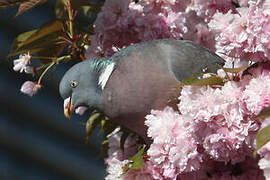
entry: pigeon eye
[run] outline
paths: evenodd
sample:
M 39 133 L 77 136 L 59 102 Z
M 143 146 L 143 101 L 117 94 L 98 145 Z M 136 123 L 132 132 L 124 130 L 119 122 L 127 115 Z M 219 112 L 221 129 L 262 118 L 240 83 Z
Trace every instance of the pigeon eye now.
M 73 89 L 74 88 L 78 86 L 78 82 L 74 80 L 70 82 L 70 85 Z

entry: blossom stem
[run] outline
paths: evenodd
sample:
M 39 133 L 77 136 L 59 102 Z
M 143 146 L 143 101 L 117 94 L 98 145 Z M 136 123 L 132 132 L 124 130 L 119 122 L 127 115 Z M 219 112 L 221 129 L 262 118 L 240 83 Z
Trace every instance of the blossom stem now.
M 73 18 L 71 5 L 71 1 L 69 0 L 68 0 L 67 5 L 68 14 L 69 20 L 69 26 L 71 39 L 73 39 L 73 22 L 72 24 Z
M 46 67 L 46 65 L 42 65 L 38 67 L 37 66 L 36 71 L 38 71 Z
M 56 62 L 59 63 L 57 62 L 61 61 L 68 59 L 71 59 L 71 55 L 68 55 L 64 56 L 57 58 Z
M 65 55 L 67 56 L 63 56 L 56 59 L 56 61 L 51 62 L 47 67 L 42 73 L 39 78 L 38 83 L 39 84 L 40 84 L 42 79 L 49 69 L 60 61 L 68 59 L 72 58 L 71 57 L 71 55 Z M 45 67 L 45 65 L 43 65 L 39 68 L 41 69 Z
M 57 58 L 54 57 L 50 57 L 36 56 L 32 56 L 32 58 L 43 59 L 51 59 L 52 60 Z
M 37 84 L 41 84 L 41 81 L 44 76 L 50 68 L 54 65 L 55 65 L 55 62 L 53 62 L 42 72 L 41 76 L 40 76 Z

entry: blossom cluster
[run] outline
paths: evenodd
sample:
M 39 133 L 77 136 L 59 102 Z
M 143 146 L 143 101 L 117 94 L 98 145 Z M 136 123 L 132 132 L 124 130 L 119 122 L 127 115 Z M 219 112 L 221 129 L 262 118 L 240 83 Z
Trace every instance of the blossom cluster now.
M 257 158 L 253 158 L 253 152 L 256 148 L 256 135 L 260 129 L 270 125 L 269 119 L 263 120 L 253 118 L 270 105 L 270 0 L 228 0 L 222 1 L 208 0 L 141 0 L 136 3 L 123 0 L 107 0 L 104 5 L 95 22 L 95 33 L 91 38 L 91 45 L 86 52 L 86 58 L 110 56 L 122 48 L 135 43 L 156 39 L 169 38 L 191 40 L 208 48 L 215 52 L 225 59 L 226 63 L 224 67 L 235 68 L 256 63 L 257 66 L 250 68 L 245 72 L 232 73 L 226 72 L 222 69 L 218 70 L 218 75 L 227 80 L 223 86 L 184 86 L 179 95 L 179 102 L 177 111 L 167 106 L 164 110 L 152 110 L 150 114 L 146 116 L 145 124 L 148 128 L 148 135 L 153 141 L 146 153 L 150 157 L 144 160 L 142 169 L 131 170 L 123 174 L 123 167 L 129 163 L 128 157 L 136 153 L 136 145 L 131 146 L 123 152 L 120 148 L 120 133 L 114 132 L 109 139 L 109 156 L 106 162 L 108 166 L 106 180 L 123 179 L 143 179 L 185 180 L 224 179 L 270 179 L 270 147 L 269 142 L 259 150 Z M 131 143 L 136 144 L 132 138 L 125 143 L 128 148 Z
M 269 2 L 262 3 L 260 2 L 256 3 L 252 1 L 249 2 L 249 7 L 245 7 L 237 8 L 234 13 L 231 9 L 225 14 L 218 12 L 213 15 L 211 20 L 208 25 L 210 30 L 216 33 L 216 42 L 217 52 L 224 54 L 230 59 L 235 58 L 240 58 L 241 60 L 252 61 L 268 61 L 270 53 L 269 43 L 270 37 L 270 20 L 269 22 L 270 15 L 269 6 Z
M 261 160 L 253 158 L 253 152 L 256 147 L 255 137 L 259 129 L 268 125 L 270 122 L 264 121 L 262 127 L 262 121 L 252 118 L 256 115 L 264 108 L 269 106 L 270 85 L 269 78 L 270 80 L 269 62 L 251 71 L 252 75 L 246 75 L 239 81 L 227 81 L 224 86 L 218 87 L 203 86 L 205 87 L 186 86 L 183 88 L 179 97 L 178 112 L 167 106 L 164 110 L 152 110 L 151 114 L 147 115 L 145 123 L 148 128 L 148 136 L 154 140 L 147 151 L 149 158 L 145 163 L 143 168 L 148 170 L 132 171 L 133 176 L 138 175 L 146 174 L 143 179 L 179 179 L 183 180 L 194 179 L 198 180 L 211 179 L 264 179 L 269 176 L 269 156 L 270 152 L 269 143 L 262 148 L 259 152 L 262 158 Z M 122 179 L 131 179 L 128 172 Z M 108 167 L 114 167 L 113 163 L 108 163 Z M 124 162 L 118 159 L 117 164 Z M 265 178 L 261 169 L 265 170 Z M 257 73 L 263 69 L 264 73 Z
M 150 0 L 143 0 L 138 3 L 126 1 L 127 0 L 120 0 L 112 1 L 110 0 L 105 2 L 104 6 L 99 14 L 95 23 L 95 34 L 91 39 L 91 45 L 89 49 L 86 53 L 86 57 L 96 57 L 109 56 L 111 55 L 120 49 L 131 44 L 156 39 L 168 38 L 193 40 L 206 46 L 211 47 L 214 37 L 210 33 L 203 19 L 195 14 L 194 11 L 185 12 L 191 2 L 188 0 L 166 0 L 162 1 Z

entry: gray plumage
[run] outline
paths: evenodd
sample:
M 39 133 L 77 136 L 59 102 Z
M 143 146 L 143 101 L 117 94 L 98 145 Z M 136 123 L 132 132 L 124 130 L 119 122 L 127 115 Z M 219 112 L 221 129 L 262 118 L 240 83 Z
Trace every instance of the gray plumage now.
M 149 114 L 152 109 L 163 109 L 168 103 L 168 99 L 171 97 L 179 96 L 179 92 L 174 89 L 182 80 L 196 73 L 201 72 L 205 67 L 214 73 L 218 68 L 216 63 L 223 64 L 223 59 L 201 46 L 188 41 L 180 40 L 164 39 L 151 41 L 133 45 L 123 49 L 110 58 L 87 60 L 77 64 L 68 71 L 64 76 L 60 84 L 60 94 L 64 99 L 72 96 L 72 103 L 75 108 L 79 106 L 86 105 L 92 108 L 96 108 L 103 112 L 112 119 L 141 135 L 146 137 L 146 128 L 144 125 L 145 115 Z M 114 62 L 113 71 L 103 89 L 98 80 L 108 66 L 113 64 Z M 74 80 L 78 81 L 78 86 L 74 88 L 70 88 L 70 82 Z

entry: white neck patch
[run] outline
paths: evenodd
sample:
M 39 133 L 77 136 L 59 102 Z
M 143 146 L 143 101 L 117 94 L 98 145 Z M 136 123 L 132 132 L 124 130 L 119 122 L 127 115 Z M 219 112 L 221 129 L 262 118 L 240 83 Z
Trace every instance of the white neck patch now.
M 99 78 L 98 86 L 99 85 L 100 85 L 102 89 L 103 90 L 111 74 L 114 69 L 115 63 L 112 63 L 108 65 L 107 66 L 101 74 Z

